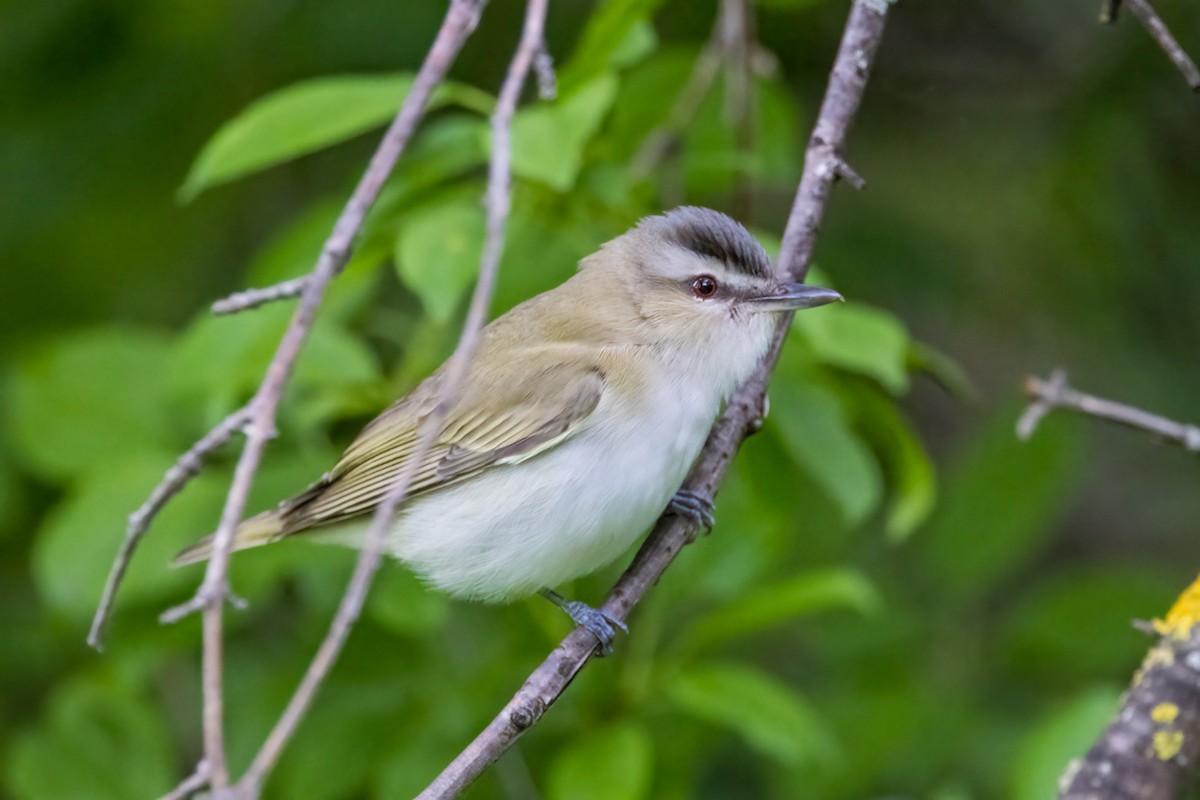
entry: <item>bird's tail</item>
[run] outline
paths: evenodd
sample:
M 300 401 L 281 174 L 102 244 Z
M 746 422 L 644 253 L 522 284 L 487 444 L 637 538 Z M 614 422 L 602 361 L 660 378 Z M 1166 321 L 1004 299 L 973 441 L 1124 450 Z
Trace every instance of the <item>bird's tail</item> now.
M 276 540 L 282 532 L 282 522 L 277 511 L 271 510 L 259 514 L 241 523 L 234 534 L 233 551 L 246 549 L 264 545 Z M 210 535 L 185 548 L 172 559 L 171 565 L 175 567 L 207 560 L 210 556 L 213 548 L 214 534 Z

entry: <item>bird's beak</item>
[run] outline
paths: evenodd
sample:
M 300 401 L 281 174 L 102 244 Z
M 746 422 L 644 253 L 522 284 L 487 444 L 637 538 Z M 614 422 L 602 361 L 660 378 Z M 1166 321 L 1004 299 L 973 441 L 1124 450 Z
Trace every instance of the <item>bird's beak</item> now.
M 830 289 L 798 283 L 781 284 L 774 292 L 749 298 L 745 301 L 747 305 L 753 311 L 792 311 L 817 307 L 845 299 L 837 292 Z

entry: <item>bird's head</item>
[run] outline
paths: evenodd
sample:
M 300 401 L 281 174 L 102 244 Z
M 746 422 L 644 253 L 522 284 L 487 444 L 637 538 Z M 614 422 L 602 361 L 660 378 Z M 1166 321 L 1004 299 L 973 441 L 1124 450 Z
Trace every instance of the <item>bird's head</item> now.
M 619 280 L 655 339 L 683 348 L 703 351 L 719 360 L 722 353 L 731 361 L 754 364 L 765 351 L 780 313 L 824 305 L 842 299 L 837 291 L 780 280 L 774 273 L 764 248 L 742 225 L 723 213 L 700 207 L 679 207 L 662 215 L 648 217 L 584 262 L 585 271 L 596 271 L 608 278 Z

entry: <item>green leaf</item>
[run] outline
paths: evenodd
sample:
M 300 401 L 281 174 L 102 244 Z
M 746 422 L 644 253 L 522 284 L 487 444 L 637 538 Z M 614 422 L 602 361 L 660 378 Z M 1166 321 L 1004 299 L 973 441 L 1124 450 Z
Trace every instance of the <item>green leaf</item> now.
M 187 202 L 204 190 L 349 139 L 385 124 L 394 116 L 413 83 L 413 76 L 406 74 L 320 77 L 294 84 L 257 100 L 219 130 L 202 149 L 179 192 L 180 201 Z M 492 100 L 486 94 L 462 84 L 446 83 L 433 93 L 428 106 L 433 109 L 453 102 L 484 114 L 491 112 Z
M 687 632 L 682 647 L 685 651 L 693 652 L 735 637 L 748 635 L 818 611 L 843 608 L 865 615 L 875 614 L 882 608 L 882 600 L 877 590 L 867 577 L 857 570 L 846 568 L 834 568 L 809 571 L 784 581 L 760 588 L 726 607 L 704 617 Z
M 659 42 L 657 34 L 653 26 L 648 20 L 636 19 L 628 29 L 625 36 L 609 56 L 609 64 L 614 68 L 623 69 L 631 66 L 643 60 L 657 49 Z
M 838 759 L 838 747 L 826 725 L 809 704 L 789 687 L 748 666 L 730 663 L 711 663 L 686 670 L 667 684 L 667 696 L 683 710 L 698 718 L 712 722 L 736 732 L 762 754 L 788 765 L 811 763 L 828 764 Z
M 160 796 L 172 787 L 176 773 L 169 729 L 158 713 L 135 694 L 91 680 L 76 680 L 61 687 L 53 694 L 45 715 L 36 726 L 15 740 L 7 766 L 5 782 L 12 796 L 35 800 L 91 800 L 95 798 L 146 798 Z
M 824 363 L 872 378 L 893 393 L 902 395 L 908 388 L 907 360 L 909 337 L 902 323 L 885 311 L 856 303 L 847 303 L 796 315 L 792 330 L 802 338 L 818 359 Z
M 107 467 L 129 456 L 172 446 L 172 421 L 165 403 L 163 378 L 170 351 L 167 339 L 150 331 L 114 328 L 86 330 L 47 344 L 21 359 L 10 383 L 11 393 L 8 412 L 15 455 L 41 474 L 60 479 L 73 476 L 94 467 Z
M 688 192 L 702 196 L 724 194 L 739 175 L 753 177 L 758 185 L 792 188 L 799 176 L 802 133 L 798 119 L 797 106 L 792 91 L 777 80 L 757 79 L 754 83 L 754 101 L 751 122 L 755 146 L 747 148 L 740 144 L 736 126 L 732 123 L 723 91 L 708 91 L 693 119 L 682 132 L 685 181 Z M 659 104 L 669 107 L 669 103 L 658 99 Z
M 562 92 L 569 93 L 608 69 L 627 65 L 631 61 L 630 54 L 645 46 L 635 47 L 636 37 L 645 35 L 637 32 L 638 27 L 649 27 L 648 21 L 664 0 L 606 0 L 590 17 L 570 60 L 560 71 L 559 84 Z
M 773 425 L 795 462 L 801 466 L 838 506 L 849 524 L 859 523 L 876 508 L 882 496 L 882 478 L 872 454 L 852 429 L 835 393 L 810 379 L 797 375 L 790 370 L 777 370 L 772 386 L 769 425 Z
M 1081 757 L 1108 722 L 1113 718 L 1118 707 L 1120 692 L 1113 688 L 1103 687 L 1090 690 L 1047 716 L 1028 734 L 1017 755 L 1012 774 L 1013 791 L 1010 795 L 1015 800 L 1040 800 L 1057 795 L 1059 779 L 1072 759 Z
M 111 563 L 123 538 L 127 515 L 139 507 L 173 461 L 174 455 L 143 456 L 133 461 L 116 461 L 105 470 L 89 473 L 79 486 L 49 513 L 37 533 L 31 558 L 33 577 L 40 595 L 49 605 L 79 620 L 86 620 L 95 609 Z M 191 579 L 184 572 L 168 568 L 169 559 L 185 544 L 209 532 L 216 523 L 226 483 L 221 478 L 205 474 L 197 478 L 165 508 L 139 550 L 121 587 L 121 604 L 161 599 Z
M 641 726 L 631 723 L 624 723 L 595 730 L 573 739 L 560 749 L 550 765 L 547 786 L 547 797 L 551 800 L 639 800 L 649 796 L 653 763 L 653 742 L 648 732 Z
M 582 165 L 584 147 L 598 129 L 616 96 L 618 81 L 613 73 L 604 73 L 553 103 L 535 105 L 517 113 L 512 125 L 512 169 L 515 176 L 543 183 L 560 192 L 565 192 L 573 186 Z
M 909 371 L 923 373 L 929 376 L 953 396 L 962 400 L 973 401 L 979 399 L 979 393 L 965 369 L 949 356 L 927 344 L 914 340 L 910 342 L 907 360 Z
M 178 341 L 168 372 L 172 395 L 214 416 L 226 413 L 252 393 L 260 383 L 294 310 L 282 304 L 272 304 L 248 314 L 220 317 L 205 316 L 198 319 Z M 289 412 L 298 410 L 300 420 L 309 426 L 323 419 L 314 409 L 330 413 L 346 401 L 348 387 L 370 383 L 380 377 L 376 359 L 364 342 L 330 317 L 319 316 L 296 362 L 296 373 L 285 407 Z
M 1081 453 L 1071 427 L 1064 425 L 1045 425 L 1027 442 L 1019 441 L 1013 432 L 1016 410 L 1003 408 L 990 419 L 965 451 L 946 469 L 942 500 L 921 537 L 920 555 L 926 568 L 948 598 L 978 597 L 1022 567 L 1050 532 L 1054 518 L 1068 505 Z
M 858 386 L 846 385 L 843 389 L 855 414 L 855 427 L 866 437 L 882 463 L 892 494 L 885 523 L 887 535 L 894 541 L 902 540 L 924 522 L 933 509 L 937 494 L 936 477 L 933 465 L 917 437 L 893 401 L 871 383 Z
M 1131 626 L 1131 620 L 1151 618 L 1170 605 L 1176 589 L 1169 571 L 1148 569 L 1146 565 L 1090 565 L 1061 569 L 1046 578 L 1025 580 L 1022 592 L 1009 603 L 1006 610 L 1007 621 L 998 637 L 1013 671 L 1022 675 L 1022 684 L 1031 687 L 1042 684 L 1055 688 L 1078 686 L 1090 681 L 1102 680 L 1131 671 L 1141 656 L 1144 637 Z
M 396 242 L 396 261 L 401 278 L 420 299 L 429 315 L 437 322 L 447 322 L 458 307 L 464 293 L 478 273 L 483 245 L 485 223 L 484 212 L 477 197 L 457 194 L 416 207 L 409 211 Z

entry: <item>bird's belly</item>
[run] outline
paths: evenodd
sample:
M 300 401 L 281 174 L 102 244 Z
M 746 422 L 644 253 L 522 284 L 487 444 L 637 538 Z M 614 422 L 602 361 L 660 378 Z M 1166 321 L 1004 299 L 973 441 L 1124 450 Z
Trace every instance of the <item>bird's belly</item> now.
M 536 592 L 598 569 L 626 551 L 664 509 L 702 446 L 715 409 L 674 409 L 632 431 L 621 425 L 584 431 L 551 450 L 519 464 L 495 467 L 461 484 L 423 496 L 403 511 L 389 536 L 388 549 L 434 585 L 453 594 L 488 601 L 502 601 Z

